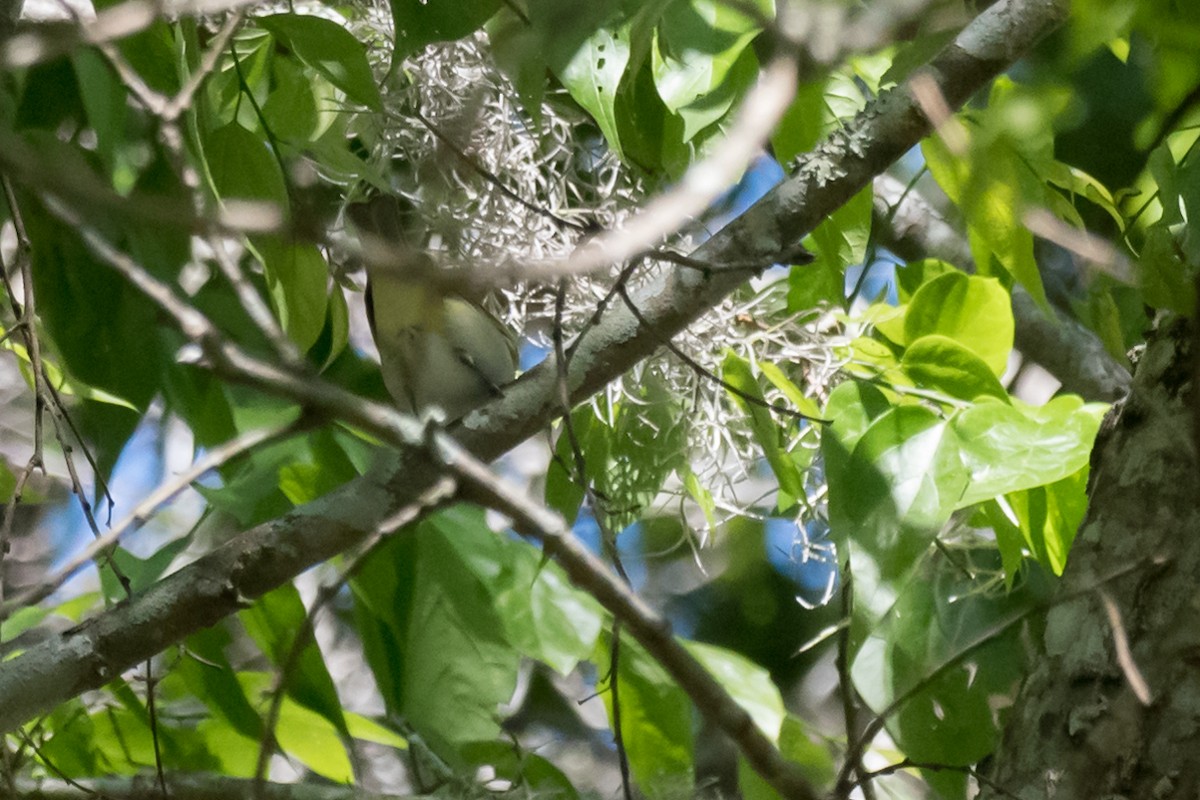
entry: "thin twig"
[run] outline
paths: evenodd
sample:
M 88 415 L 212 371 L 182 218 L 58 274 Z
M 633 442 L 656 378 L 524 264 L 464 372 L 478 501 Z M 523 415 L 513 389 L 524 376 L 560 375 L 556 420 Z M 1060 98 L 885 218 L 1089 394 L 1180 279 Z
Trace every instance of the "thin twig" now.
M 609 546 L 614 567 L 628 586 L 630 582 L 620 559 L 616 541 L 603 511 L 603 503 L 588 477 L 585 456 L 574 425 L 569 398 L 568 379 L 569 358 L 565 350 L 562 320 L 567 284 L 564 278 L 559 280 L 556 296 L 554 324 L 552 336 L 559 379 L 558 384 L 560 399 L 563 405 L 563 434 L 568 438 L 573 460 L 573 480 L 583 488 L 588 505 L 593 511 L 604 542 Z M 612 641 L 610 650 L 609 685 L 611 696 L 613 740 L 617 755 L 624 800 L 633 800 L 631 770 L 623 732 L 620 693 L 620 646 L 621 624 L 618 618 L 612 624 Z
M 858 697 L 852 679 L 850 659 L 850 640 L 851 626 L 849 622 L 854 616 L 853 578 L 848 559 L 842 571 L 841 599 L 842 603 L 841 615 L 846 624 L 840 626 L 838 634 L 836 664 L 840 687 L 843 715 L 847 741 L 851 741 L 858 729 Z M 869 781 L 863 781 L 865 774 L 861 751 L 847 753 L 847 760 L 855 759 L 851 764 L 852 774 L 858 778 L 865 800 L 874 800 L 874 790 Z
M 1097 591 L 1110 582 L 1140 570 L 1152 567 L 1159 568 L 1163 562 L 1160 556 L 1152 556 L 1131 563 L 1116 569 L 1091 584 L 1035 604 L 985 631 L 966 644 L 906 690 L 900 693 L 865 726 L 861 734 L 850 741 L 847 758 L 839 774 L 836 796 L 844 796 L 844 790 L 853 783 L 851 778 L 852 764 L 860 761 L 865 749 L 882 729 L 887 719 L 901 709 L 906 703 L 925 689 L 949 670 L 954 668 L 980 648 L 999 638 L 1034 615 L 1045 613 L 1054 607 Z
M 865 791 L 867 787 L 877 778 L 891 775 L 903 770 L 912 769 L 923 770 L 935 772 L 947 771 L 964 773 L 972 777 L 981 784 L 1006 797 L 1020 800 L 1020 797 L 984 775 L 973 767 L 915 761 L 910 759 L 905 760 L 862 774 L 856 785 Z
M 188 468 L 170 480 L 163 482 L 125 516 L 60 568 L 50 577 L 0 606 L 0 620 L 6 619 L 18 609 L 34 605 L 49 596 L 80 570 L 116 545 L 124 534 L 145 524 L 158 509 L 205 475 L 259 446 L 290 437 L 316 423 L 312 418 L 302 417 L 295 421 L 273 427 L 250 431 L 207 451 Z

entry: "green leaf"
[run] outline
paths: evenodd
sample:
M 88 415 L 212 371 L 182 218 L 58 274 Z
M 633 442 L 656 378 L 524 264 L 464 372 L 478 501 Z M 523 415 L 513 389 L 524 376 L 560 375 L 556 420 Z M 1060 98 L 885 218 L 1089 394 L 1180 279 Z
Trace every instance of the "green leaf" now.
M 866 101 L 855 76 L 847 72 L 836 72 L 828 75 L 821 75 L 812 81 L 801 84 L 793 101 L 785 113 L 772 137 L 772 145 L 777 158 L 781 163 L 785 163 L 810 150 L 824 137 L 843 125 L 844 121 L 862 109 Z
M 262 259 L 270 300 L 284 330 L 302 351 L 307 351 L 317 340 L 325 326 L 328 301 L 329 269 L 324 257 L 315 245 L 302 243 L 286 243 L 276 237 L 255 237 L 256 248 Z
M 626 24 L 616 28 L 602 27 L 594 31 L 566 61 L 549 65 L 573 99 L 593 117 L 610 146 L 619 157 L 624 157 L 615 106 L 618 90 L 628 64 L 630 54 L 629 29 Z
M 270 32 L 294 52 L 299 59 L 325 77 L 335 86 L 342 90 L 349 99 L 375 111 L 382 111 L 382 99 L 370 68 L 363 44 L 341 25 L 322 17 L 287 13 L 256 18 L 257 24 Z
M 806 311 L 825 305 L 840 305 L 845 295 L 845 286 L 844 274 L 838 264 L 827 259 L 822 259 L 815 263 L 795 266 L 789 270 L 787 299 L 788 310 L 794 313 Z
M 223 125 L 235 121 L 250 130 L 256 130 L 260 123 L 252 104 L 246 100 L 245 93 L 251 94 L 261 106 L 269 99 L 271 66 L 274 60 L 275 37 L 263 29 L 245 26 L 236 32 L 230 43 L 230 53 L 222 57 L 216 69 L 205 82 L 204 91 L 210 103 L 201 105 L 197 109 L 197 121 L 200 131 L 206 133 Z
M 704 148 L 709 140 L 702 141 L 696 137 L 715 123 L 730 119 L 735 105 L 755 83 L 759 74 L 759 62 L 752 49 L 745 49 L 729 69 L 721 82 L 710 93 L 702 95 L 690 103 L 675 111 L 683 121 L 682 142 L 686 143 L 696 141 L 700 147 L 699 155 L 704 155 Z M 710 147 L 719 147 L 719 143 Z
M 393 19 L 396 45 L 394 60 L 398 61 L 420 50 L 430 43 L 463 38 L 481 27 L 502 5 L 501 0 L 389 0 Z
M 483 767 L 493 774 L 495 780 L 508 781 L 521 786 L 532 795 L 552 797 L 558 800 L 578 800 L 579 794 L 567 776 L 546 758 L 531 752 L 525 752 L 508 741 L 479 741 L 465 744 L 461 749 L 464 758 L 478 767 Z
M 521 655 L 540 659 L 565 672 L 592 650 L 603 619 L 594 601 L 572 588 L 556 565 L 542 565 L 539 553 L 528 544 L 499 536 L 487 528 L 481 511 L 458 506 L 425 521 L 416 530 L 394 538 L 366 564 L 352 583 L 366 654 L 389 709 L 402 715 L 447 759 L 459 743 L 496 738 L 500 731 L 495 707 L 511 698 Z
M 274 203 L 282 210 L 286 210 L 288 201 L 284 178 L 278 162 L 271 152 L 266 141 L 236 122 L 231 122 L 215 130 L 207 137 L 205 157 L 218 195 L 223 199 L 233 198 L 259 200 Z
M 294 497 L 307 497 L 302 491 L 323 484 L 312 471 L 293 465 L 314 463 L 307 437 L 295 437 L 285 441 L 272 443 L 256 449 L 239 462 L 235 468 L 229 469 L 224 484 L 218 488 L 208 488 L 198 484 L 197 489 L 214 508 L 230 514 L 245 528 L 283 514 L 295 505 L 284 493 L 282 487 L 292 492 Z M 277 408 L 270 407 L 265 411 L 276 418 L 261 423 L 278 424 L 284 418 Z M 336 484 L 330 481 L 329 488 Z
M 940 527 L 955 507 L 964 483 L 955 435 L 946 422 L 925 407 L 910 405 L 895 407 L 874 421 L 861 438 L 853 452 L 851 469 L 858 465 L 876 470 L 888 480 L 888 497 L 900 519 L 909 524 L 929 528 Z M 871 498 L 863 496 L 863 506 L 869 507 Z
M 660 492 L 667 478 L 686 463 L 685 455 L 688 421 L 679 401 L 661 376 L 647 369 L 636 387 L 628 387 L 632 399 L 621 403 L 607 415 L 612 425 L 594 424 L 584 452 L 590 478 L 607 501 L 607 523 L 617 531 L 636 520 Z M 603 445 L 595 442 L 598 437 L 603 439 Z
M 701 130 L 724 116 L 738 97 L 752 84 L 757 74 L 757 59 L 747 46 L 759 31 L 756 21 L 750 16 L 711 0 L 683 0 L 668 5 L 657 28 L 652 51 L 652 71 L 658 92 L 668 110 L 680 114 L 684 121 L 683 141 L 689 141 Z
M 896 270 L 896 277 L 899 299 L 901 303 L 908 303 L 914 294 L 926 283 L 941 275 L 952 272 L 959 271 L 955 266 L 938 259 L 921 259 L 908 262 Z
M 70 57 L 80 89 L 80 97 L 89 122 L 96 136 L 96 150 L 111 173 L 115 170 L 117 153 L 128 145 L 125 129 L 128 108 L 126 87 L 115 75 L 109 65 L 99 53 L 90 48 L 77 49 Z M 127 186 L 132 184 L 131 175 L 126 175 L 122 182 Z
M 185 535 L 169 541 L 147 558 L 141 558 L 120 547 L 113 550 L 110 556 L 111 560 L 128 580 L 133 592 L 142 592 L 149 588 L 163 575 L 174 560 L 190 542 L 190 536 Z M 124 590 L 114 583 L 106 586 L 106 594 L 111 597 L 124 598 Z M 105 569 L 101 571 L 102 583 L 106 584 L 113 576 L 109 570 Z
M 910 301 L 905 318 L 905 337 L 909 344 L 924 336 L 938 334 L 956 341 L 982 359 L 996 376 L 1004 374 L 1013 341 L 1014 326 L 1009 296 L 1006 290 L 994 279 L 953 272 L 941 275 L 920 288 Z
M 834 449 L 833 467 L 828 472 L 830 523 L 836 537 L 853 539 L 869 553 L 885 576 L 902 575 L 925 549 L 958 505 L 968 479 L 958 453 L 957 434 L 945 420 L 923 406 L 903 405 L 888 410 L 871 423 L 847 457 L 845 445 L 835 441 L 828 446 Z
M 855 380 L 849 380 L 837 385 L 830 394 L 823 413 L 824 418 L 832 420 L 832 424 L 828 428 L 845 447 L 852 450 L 862 436 L 874 421 L 891 408 L 891 403 L 883 392 L 872 384 Z
M 546 504 L 569 522 L 573 522 L 578 514 L 585 495 L 585 487 L 580 483 L 576 474 L 576 460 L 571 437 L 565 427 L 559 433 L 555 449 L 555 457 L 548 466 L 544 496 Z M 605 437 L 592 435 L 593 423 L 598 424 L 591 404 L 586 404 L 571 413 L 572 429 L 581 449 L 585 464 L 595 459 L 594 463 L 603 464 L 607 462 L 607 448 L 600 452 L 596 446 L 604 447 Z
M 977 268 L 984 276 L 992 271 L 990 255 L 1046 309 L 1048 303 L 1033 251 L 1033 238 L 1021 217 L 1023 211 L 1035 204 L 1045 205 L 1045 188 L 1029 171 L 1028 165 L 1004 137 L 997 137 L 990 145 L 973 148 L 971 164 L 964 164 L 947 150 L 939 137 L 924 140 L 922 147 L 928 166 L 940 185 L 966 216 Z
M 818 794 L 826 794 L 831 791 L 837 776 L 837 768 L 829 747 L 815 742 L 826 738 L 814 732 L 810 733 L 806 722 L 793 714 L 787 714 L 783 721 L 778 743 L 780 752 L 797 767 L 818 790 Z M 738 776 L 740 793 L 745 800 L 779 800 L 779 794 L 751 767 L 743 755 L 738 755 Z
M 753 433 L 763 450 L 763 454 L 775 475 L 778 482 L 781 494 L 777 502 L 778 508 L 787 508 L 797 499 L 804 496 L 803 478 L 796 464 L 784 449 L 782 433 L 766 403 L 757 380 L 754 376 L 749 363 L 731 351 L 722 362 L 722 379 L 741 394 L 729 392 L 731 399 L 746 414 Z M 746 401 L 745 396 L 756 399 L 758 403 Z
M 826 269 L 830 275 L 836 275 L 838 290 L 836 300 L 839 304 L 845 295 L 845 271 L 848 266 L 862 263 L 865 258 L 871 226 L 873 193 L 872 188 L 868 186 L 823 220 L 804 242 L 817 258 L 814 264 L 802 269 Z M 789 292 L 789 307 L 799 310 L 793 303 Z
M 619 26 L 621 20 L 631 18 L 635 20 L 631 35 L 631 59 L 633 47 L 632 38 L 642 31 L 647 43 L 641 47 L 648 51 L 649 33 L 653 31 L 653 20 L 664 0 L 654 0 L 626 13 L 622 10 L 620 0 L 597 0 L 584 4 L 565 4 L 557 0 L 528 0 L 523 4 L 527 12 L 524 19 L 506 5 L 487 24 L 489 38 L 497 63 L 514 83 L 526 111 L 535 120 L 541 120 L 543 99 L 546 93 L 548 70 L 558 71 L 566 65 L 596 30 L 604 25 Z
M 289 697 L 322 716 L 343 736 L 349 736 L 337 692 L 320 649 L 311 632 L 305 632 L 308 625 L 308 614 L 298 592 L 292 584 L 286 584 L 259 598 L 250 608 L 240 612 L 238 616 L 246 631 L 266 656 L 279 668 L 288 667 L 286 689 Z M 297 658 L 291 657 L 297 636 L 306 638 Z
M 984 583 L 999 560 L 994 549 L 955 548 L 953 559 L 933 550 L 907 582 L 886 618 L 872 631 L 852 661 L 853 682 L 866 703 L 877 713 L 904 697 L 900 710 L 887 719 L 887 729 L 907 758 L 950 765 L 972 765 L 995 747 L 1003 720 L 992 705 L 1000 698 L 1010 697 L 1026 673 L 1026 653 L 1021 626 L 1010 624 L 1015 620 L 1040 621 L 1030 613 L 1050 593 L 1047 581 L 1031 579 L 1013 593 L 988 592 Z
M 766 669 L 754 663 L 743 656 L 726 649 L 698 642 L 684 642 L 687 649 L 728 692 L 733 699 L 750 715 L 755 724 L 770 741 L 777 741 L 786 715 L 781 695 Z
M 717 524 L 715 499 L 712 494 L 700 481 L 698 477 L 689 469 L 684 472 L 683 479 L 684 485 L 688 494 L 701 510 L 704 515 L 705 521 L 709 530 L 715 529 Z
M 575 589 L 557 565 L 545 563 L 540 553 L 525 543 L 502 539 L 488 529 L 482 515 L 477 510 L 460 507 L 431 518 L 430 524 L 440 532 L 466 570 L 474 574 L 493 596 L 493 603 L 510 643 L 526 656 L 544 663 L 562 674 L 566 674 L 591 653 L 602 626 L 604 613 L 598 603 L 585 593 Z
M 928 64 L 941 49 L 951 42 L 959 31 L 954 26 L 921 35 L 912 40 L 901 42 L 889 67 L 881 77 L 881 84 L 900 84 L 915 70 Z
M 216 378 L 205 369 L 195 366 L 180 365 L 180 368 L 167 372 L 164 391 L 169 409 L 186 421 L 194 436 L 198 446 L 208 448 L 231 439 L 237 432 L 224 382 Z
M 798 412 L 813 419 L 819 419 L 821 412 L 813 399 L 807 396 L 788 378 L 780 367 L 774 363 L 762 361 L 758 364 L 760 372 L 778 389 L 782 391 Z
M 215 716 L 228 722 L 233 729 L 250 741 L 261 742 L 263 726 L 261 718 L 244 690 L 226 656 L 226 650 L 234 640 L 226 626 L 222 625 L 202 630 L 188 637 L 186 644 L 186 655 L 172 672 L 180 677 L 190 692 L 208 707 Z
M 1005 576 L 1005 589 L 1011 589 L 1015 582 L 1019 570 L 1025 558 L 1024 547 L 1025 543 L 1024 536 L 1014 512 L 1002 496 L 981 505 L 980 510 L 984 518 L 995 534 L 997 546 Z
M 322 333 L 312 351 L 312 355 L 318 357 L 322 363 L 322 370 L 328 368 L 344 353 L 349 342 L 349 309 L 344 295 L 336 286 L 329 296 L 327 321 Z
M 106 393 L 99 403 L 85 403 L 75 412 L 74 421 L 90 445 L 101 474 L 108 474 L 141 416 L 119 406 L 127 404 L 143 410 L 162 386 L 163 373 L 175 368 L 163 352 L 163 334 L 158 308 L 142 293 L 124 280 L 114 269 L 94 258 L 75 230 L 50 215 L 32 198 L 22 197 L 21 209 L 30 239 L 34 289 L 38 298 L 39 314 L 55 350 L 72 379 Z M 66 155 L 72 151 L 49 145 L 45 152 Z
M 372 720 L 359 714 L 350 712 L 344 712 L 349 733 L 357 740 L 376 743 L 403 750 L 408 748 L 408 742 L 404 737 Z
M 1148 228 L 1138 263 L 1141 288 L 1147 303 L 1156 307 L 1171 310 L 1185 316 L 1193 316 L 1196 303 L 1196 288 L 1191 269 L 1181 260 L 1176 238 L 1165 224 L 1155 224 Z
M 955 340 L 935 333 L 918 338 L 907 347 L 901 360 L 901 366 L 918 387 L 937 391 L 961 400 L 971 401 L 981 396 L 990 396 L 1007 403 L 1008 394 L 988 365 L 978 356 Z
M 342 733 L 324 716 L 285 697 L 280 705 L 278 721 L 274 733 L 281 750 L 299 761 L 315 773 L 333 782 L 347 784 L 353 782 L 354 774 Z M 237 676 L 245 692 L 264 705 L 269 701 L 269 694 L 273 681 L 272 674 L 242 672 Z
M 326 119 L 330 115 L 321 113 L 320 109 L 334 106 L 337 101 L 336 96 L 319 97 L 320 88 L 332 86 L 328 82 L 306 70 L 294 59 L 278 56 L 272 60 L 274 85 L 261 110 L 267 126 L 278 140 L 302 145 L 318 138 L 329 128 Z
M 1071 545 L 1087 510 L 1086 490 L 1088 471 L 1086 467 L 1078 472 L 1054 483 L 1011 494 L 988 507 L 994 509 L 988 518 L 1010 532 L 1015 532 L 1039 563 L 1057 575 L 1062 575 Z
M 960 508 L 997 496 L 1060 481 L 1078 472 L 1086 466 L 1101 419 L 1107 407 L 1103 404 L 1085 404 L 1076 396 L 1061 396 L 1036 409 L 1022 408 L 995 402 L 985 402 L 959 412 L 951 422 L 960 445 L 962 459 L 970 475 L 970 481 L 958 502 Z
M 618 669 L 622 736 L 632 772 L 638 786 L 649 800 L 675 800 L 684 789 L 690 790 L 693 784 L 692 703 L 660 665 L 628 636 L 622 636 Z M 611 655 L 610 637 L 603 637 L 594 657 L 601 672 L 608 671 Z M 600 694 L 612 720 L 612 694 L 611 689 Z

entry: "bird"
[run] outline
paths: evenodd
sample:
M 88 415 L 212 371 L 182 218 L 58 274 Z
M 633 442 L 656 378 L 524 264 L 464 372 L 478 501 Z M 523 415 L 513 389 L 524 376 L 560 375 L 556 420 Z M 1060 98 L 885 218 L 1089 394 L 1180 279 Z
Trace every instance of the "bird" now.
M 501 387 L 514 380 L 517 352 L 514 333 L 483 306 L 479 298 L 468 297 L 463 282 L 452 282 L 440 276 L 433 258 L 412 244 L 410 232 L 416 215 L 411 201 L 394 195 L 378 194 L 366 200 L 349 204 L 346 209 L 347 227 L 359 236 L 367 272 L 366 305 L 369 325 L 380 356 L 383 382 L 399 411 L 449 423 L 459 419 L 501 393 Z

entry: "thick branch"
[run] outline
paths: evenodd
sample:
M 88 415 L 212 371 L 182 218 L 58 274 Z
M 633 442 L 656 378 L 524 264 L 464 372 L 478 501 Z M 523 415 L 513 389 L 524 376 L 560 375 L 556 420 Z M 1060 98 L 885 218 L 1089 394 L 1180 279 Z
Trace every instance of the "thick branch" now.
M 1110 355 L 1098 337 L 1064 312 L 1054 308 L 1053 316 L 1044 311 L 1022 287 L 1015 286 L 1012 293 L 1012 305 L 1015 322 L 1015 346 L 1026 356 L 1042 366 L 1059 380 L 1065 390 L 1079 394 L 1089 400 L 1115 401 L 1127 394 L 1131 378 L 1128 370 Z M 875 179 L 877 216 L 889 218 L 891 224 L 883 228 L 886 245 L 905 258 L 932 256 L 970 271 L 975 265 L 966 239 L 914 190 L 909 190 L 895 178 L 884 175 Z
M 994 782 L 1005 792 L 983 791 L 982 797 L 1133 798 L 1186 798 L 1200 794 L 1200 773 L 1194 756 L 1200 746 L 1200 672 L 1196 667 L 1200 644 L 1200 610 L 1196 585 L 1200 567 L 1200 505 L 1200 474 L 1193 434 L 1197 400 L 1197 330 L 1188 320 L 1166 317 L 1152 334 L 1137 364 L 1129 397 L 1110 411 L 1097 438 L 1091 461 L 1088 511 L 1073 544 L 1056 603 L 1048 615 L 1037 664 L 1022 687 L 995 758 Z M 1116 564 L 1133 567 L 1123 578 L 1098 583 Z
M 162 581 L 142 595 L 37 646 L 0 668 L 0 730 L 9 730 L 70 697 L 100 685 L 190 633 L 210 625 L 312 565 L 329 558 L 361 541 L 384 519 L 412 500 L 440 473 L 418 450 L 408 449 L 390 469 L 367 476 L 274 521 L 256 527 Z M 800 239 L 924 136 L 930 127 L 904 86 L 885 94 L 804 160 L 796 174 L 695 254 L 710 264 L 759 258 L 768 264 L 780 253 L 793 252 Z M 650 331 L 625 307 L 615 304 L 578 342 L 566 371 L 571 397 L 577 401 L 594 392 L 655 350 L 661 337 L 674 335 L 742 283 L 744 272 L 709 273 L 681 267 L 642 287 L 635 296 Z M 927 69 L 949 104 L 957 107 L 1066 16 L 1066 0 L 1003 0 L 985 11 Z M 556 392 L 558 366 L 549 362 L 527 374 L 495 402 L 468 417 L 454 432 L 466 447 L 482 458 L 493 458 L 545 427 L 561 411 Z M 708 704 L 709 695 L 673 673 L 706 716 L 723 729 L 731 724 Z M 654 652 L 658 647 L 655 621 L 626 616 L 629 609 L 619 609 L 631 631 L 649 632 L 641 643 Z M 727 731 L 741 742 L 754 731 Z

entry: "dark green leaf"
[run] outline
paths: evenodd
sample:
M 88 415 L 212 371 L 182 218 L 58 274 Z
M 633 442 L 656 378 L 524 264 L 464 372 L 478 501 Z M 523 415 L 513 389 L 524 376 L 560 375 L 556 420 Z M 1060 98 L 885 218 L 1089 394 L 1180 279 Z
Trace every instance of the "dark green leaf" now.
M 544 496 L 546 504 L 571 523 L 576 518 L 585 494 L 585 487 L 581 485 L 577 471 L 576 455 L 573 451 L 572 438 L 564 426 L 560 432 L 555 448 L 555 457 L 548 466 Z M 602 469 L 607 460 L 607 448 L 598 451 L 598 446 L 603 447 L 606 441 L 604 435 L 592 436 L 593 423 L 597 422 L 592 408 L 588 403 L 571 413 L 571 422 L 575 439 L 579 445 L 585 466 L 589 461 Z
M 302 351 L 307 351 L 317 340 L 325 326 L 330 281 L 329 270 L 324 257 L 314 244 L 286 243 L 275 237 L 258 237 L 256 241 L 257 249 L 262 259 L 270 300 L 284 330 Z
M 999 698 L 1009 696 L 1025 674 L 1025 649 L 1020 626 L 1011 623 L 1026 619 L 1035 624 L 1039 618 L 1028 615 L 1049 592 L 1045 581 L 1031 580 L 1014 593 L 990 593 L 981 584 L 989 569 L 999 566 L 995 550 L 956 548 L 951 558 L 933 550 L 905 586 L 891 611 L 865 642 L 853 661 L 852 674 L 856 688 L 870 707 L 878 712 L 903 698 L 899 712 L 888 718 L 888 729 L 907 758 L 951 765 L 973 764 L 994 748 L 1000 731 L 993 703 Z
M 299 59 L 325 77 L 335 86 L 342 90 L 350 100 L 361 104 L 374 111 L 382 111 L 382 99 L 369 65 L 363 44 L 341 25 L 322 17 L 288 13 L 261 17 L 256 20 L 259 25 L 272 33 L 291 49 Z M 405 0 L 392 0 L 394 9 Z M 424 8 L 440 5 L 435 0 Z
M 197 632 L 188 638 L 186 646 L 187 654 L 173 670 L 184 682 L 193 695 L 249 741 L 260 741 L 262 736 L 262 720 L 239 683 L 226 655 L 226 650 L 234 641 L 225 626 L 217 626 Z
M 394 57 L 398 60 L 415 53 L 430 43 L 462 38 L 480 28 L 502 5 L 501 0 L 390 0 L 395 34 L 396 51 Z
M 216 190 L 223 199 L 231 198 L 261 200 L 274 203 L 282 210 L 287 209 L 287 192 L 282 172 L 265 139 L 251 132 L 237 122 L 231 122 L 214 131 L 207 137 L 205 155 Z

